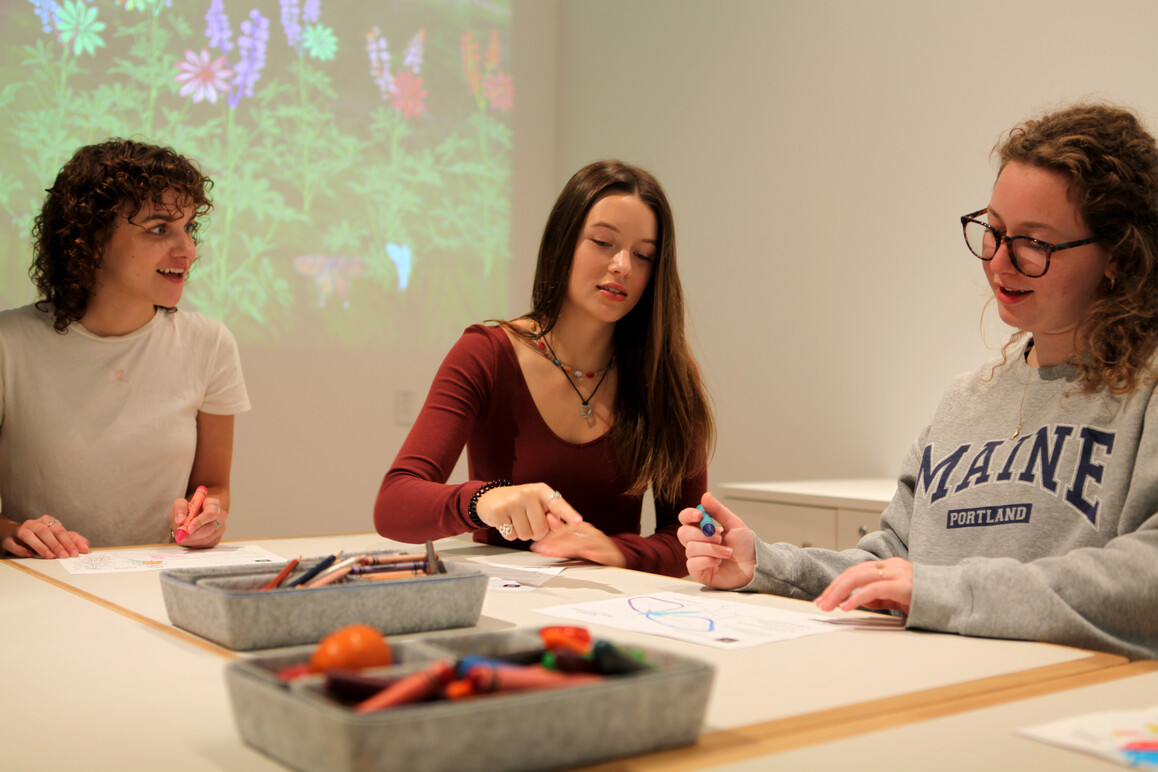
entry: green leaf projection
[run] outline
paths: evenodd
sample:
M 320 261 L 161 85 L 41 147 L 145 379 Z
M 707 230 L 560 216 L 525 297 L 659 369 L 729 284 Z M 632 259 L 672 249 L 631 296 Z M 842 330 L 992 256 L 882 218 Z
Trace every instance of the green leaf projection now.
M 376 348 L 442 346 L 470 322 L 502 314 L 507 305 L 514 91 L 510 42 L 510 0 L 25 0 L 0 7 L 0 128 L 7 150 L 0 158 L 0 306 L 12 307 L 35 299 L 29 276 L 31 223 L 54 176 L 77 147 L 116 135 L 166 145 L 197 160 L 214 182 L 214 202 L 182 306 L 224 320 L 242 342 Z

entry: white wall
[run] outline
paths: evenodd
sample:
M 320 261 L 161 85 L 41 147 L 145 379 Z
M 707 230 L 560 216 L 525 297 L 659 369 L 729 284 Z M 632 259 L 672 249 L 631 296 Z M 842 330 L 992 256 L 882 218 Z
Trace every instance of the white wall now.
M 980 263 L 965 250 L 958 217 L 986 205 L 994 173 L 988 153 L 1003 131 L 1029 115 L 1083 96 L 1108 98 L 1138 107 L 1152 127 L 1158 114 L 1158 4 L 1142 0 L 1090 3 L 1073 0 L 942 2 L 928 0 L 832 1 L 564 0 L 559 7 L 557 188 L 570 172 L 596 157 L 617 156 L 647 167 L 661 179 L 675 208 L 681 270 L 697 352 L 716 404 L 721 439 L 711 468 L 710 483 L 857 476 L 892 476 L 951 376 L 984 360 L 1008 335 L 991 310 L 984 342 L 980 318 L 986 293 Z

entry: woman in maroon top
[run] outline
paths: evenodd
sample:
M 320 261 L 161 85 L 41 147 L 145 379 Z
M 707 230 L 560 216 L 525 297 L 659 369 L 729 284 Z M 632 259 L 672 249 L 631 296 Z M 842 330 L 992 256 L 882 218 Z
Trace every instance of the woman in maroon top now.
M 539 252 L 530 313 L 515 320 L 469 327 L 444 360 L 421 412 L 380 489 L 375 508 L 376 530 L 390 538 L 414 543 L 473 530 L 476 541 L 529 548 L 541 554 L 681 576 L 687 574 L 683 551 L 676 537 L 679 510 L 697 504 L 707 485 L 706 462 L 715 429 L 705 393 L 685 339 L 682 291 L 677 272 L 673 218 L 660 184 L 646 171 L 615 161 L 598 161 L 577 172 L 564 188 L 547 221 Z M 656 533 L 640 535 L 642 498 L 650 486 L 656 503 Z M 466 445 L 470 482 L 445 484 Z

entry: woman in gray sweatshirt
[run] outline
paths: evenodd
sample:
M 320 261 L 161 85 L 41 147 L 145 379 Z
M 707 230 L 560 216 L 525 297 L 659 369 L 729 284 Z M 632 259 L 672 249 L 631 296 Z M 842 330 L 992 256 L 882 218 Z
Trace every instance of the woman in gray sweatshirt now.
M 998 146 L 1000 169 L 987 208 L 961 217 L 966 246 L 980 260 L 1002 320 L 1017 330 L 996 360 L 955 379 L 904 461 L 895 495 L 882 517 L 880 530 L 865 536 L 855 548 L 841 552 L 762 542 L 708 492 L 701 503 L 723 530 L 704 537 L 696 508 L 682 511 L 679 538 L 685 546 L 689 575 L 709 586 L 811 599 L 822 609 L 883 608 L 905 614 L 907 627 L 989 637 L 1038 640 L 1144 658 L 1158 658 L 1158 355 L 1158 145 L 1131 112 L 1107 105 L 1085 103 L 1016 126 Z

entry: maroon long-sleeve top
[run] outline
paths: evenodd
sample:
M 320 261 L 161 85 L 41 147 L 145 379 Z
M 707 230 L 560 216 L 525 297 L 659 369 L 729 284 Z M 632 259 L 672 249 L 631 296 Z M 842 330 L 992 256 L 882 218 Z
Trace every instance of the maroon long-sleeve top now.
M 707 485 L 706 465 L 684 481 L 679 502 L 667 504 L 656 502 L 656 533 L 641 537 L 642 496 L 627 495 L 628 483 L 618 470 L 606 435 L 581 445 L 562 440 L 546 425 L 533 400 L 507 333 L 500 327 L 475 324 L 466 329 L 439 368 L 423 408 L 381 486 L 373 513 L 379 534 L 412 544 L 474 530 L 474 540 L 497 545 L 527 548 L 530 542 L 506 541 L 493 528 L 477 529 L 467 516 L 468 503 L 478 488 L 489 481 L 503 479 L 516 484 L 542 482 L 562 492 L 568 502 L 589 522 L 611 537 L 625 556 L 627 568 L 677 576 L 686 575 L 686 558 L 676 536 L 679 510 L 698 505 Z M 445 484 L 465 445 L 467 449 L 469 482 L 452 485 Z

